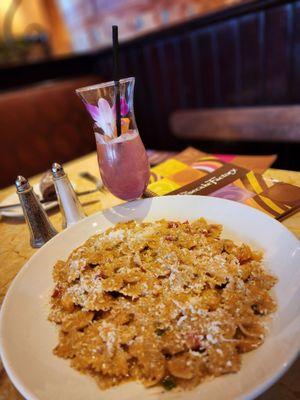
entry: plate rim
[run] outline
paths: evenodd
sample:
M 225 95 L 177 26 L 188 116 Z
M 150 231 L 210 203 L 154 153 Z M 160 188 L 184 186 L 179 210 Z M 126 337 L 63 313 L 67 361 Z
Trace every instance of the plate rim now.
M 10 297 L 10 293 L 18 283 L 24 273 L 30 268 L 30 264 L 38 255 L 44 249 L 52 245 L 55 240 L 81 224 L 87 223 L 86 221 L 95 219 L 100 215 L 107 211 L 117 209 L 127 204 L 140 204 L 143 202 L 150 202 L 154 199 L 158 200 L 165 199 L 170 200 L 174 198 L 178 199 L 178 195 L 172 196 L 163 196 L 136 200 L 118 205 L 102 210 L 90 215 L 65 229 L 60 232 L 52 238 L 34 253 L 23 265 L 11 283 L 6 293 L 1 306 L 0 313 L 0 356 L 5 370 L 10 379 L 19 392 L 28 400 L 40 400 L 26 385 L 21 383 L 22 378 L 14 373 L 10 366 L 11 362 L 7 357 L 3 345 L 3 320 Z M 250 389 L 234 400 L 251 400 L 263 393 L 285 374 L 300 354 L 300 348 L 294 350 L 288 361 L 283 366 L 278 366 L 272 375 L 259 385 L 252 389 Z M 236 207 L 241 208 L 245 207 L 251 212 L 258 215 L 276 226 L 289 237 L 295 244 L 299 246 L 300 242 L 296 235 L 287 228 L 280 222 L 259 210 L 238 202 L 231 200 L 218 198 L 211 196 L 207 196 L 181 195 L 180 197 L 212 199 L 218 203 L 233 203 Z

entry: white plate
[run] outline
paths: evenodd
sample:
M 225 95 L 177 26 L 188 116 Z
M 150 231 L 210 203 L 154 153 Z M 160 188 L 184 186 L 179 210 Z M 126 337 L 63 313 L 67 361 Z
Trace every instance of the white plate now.
M 21 205 L 16 207 L 10 208 L 6 210 L 0 210 L 0 214 L 6 217 L 21 218 L 23 218 L 23 213 Z M 16 192 L 15 192 L 3 199 L 1 203 L 0 202 L 0 206 L 3 206 L 11 204 L 19 203 L 19 198 Z M 47 211 L 53 208 L 58 204 L 56 200 L 45 204 L 42 204 L 44 209 Z M 39 184 L 35 184 L 33 187 L 34 192 L 38 195 L 39 198 L 43 198 L 39 187 Z
M 300 287 L 300 250 L 299 241 L 282 225 L 259 211 L 232 201 L 209 197 L 193 196 L 170 196 L 131 202 L 93 215 L 64 231 L 47 243 L 27 262 L 10 287 L 2 307 L 0 323 L 0 342 L 2 359 L 8 375 L 18 389 L 27 399 L 52 400 L 89 400 L 93 399 L 106 400 L 162 399 L 166 400 L 173 399 L 197 400 L 202 399 L 224 400 L 237 399 L 251 399 L 260 394 L 285 372 L 295 358 L 300 346 L 300 320 L 299 309 Z M 51 353 L 57 342 L 57 332 L 55 326 L 47 321 L 49 293 L 53 286 L 51 275 L 52 267 L 57 259 L 65 259 L 72 249 L 79 245 L 94 233 L 107 228 L 120 221 L 133 219 L 144 220 L 154 220 L 162 218 L 184 220 L 188 219 L 192 220 L 201 216 L 224 225 L 226 235 L 240 238 L 265 250 L 266 265 L 280 278 L 275 290 L 279 305 L 275 314 L 269 334 L 264 344 L 256 350 L 243 356 L 242 368 L 238 373 L 226 375 L 200 385 L 192 391 L 184 392 L 173 391 L 165 393 L 158 387 L 147 389 L 137 383 L 131 383 L 104 391 L 100 390 L 92 378 L 81 374 L 71 368 L 69 362 L 56 357 Z

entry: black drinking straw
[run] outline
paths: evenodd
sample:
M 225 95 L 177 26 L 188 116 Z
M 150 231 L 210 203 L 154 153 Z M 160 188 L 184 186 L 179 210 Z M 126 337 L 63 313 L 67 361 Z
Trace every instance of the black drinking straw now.
M 116 118 L 117 136 L 121 136 L 121 125 L 120 104 L 120 96 L 119 75 L 119 52 L 118 31 L 118 26 L 114 25 L 112 27 L 113 49 L 113 75 L 114 85 L 116 104 Z

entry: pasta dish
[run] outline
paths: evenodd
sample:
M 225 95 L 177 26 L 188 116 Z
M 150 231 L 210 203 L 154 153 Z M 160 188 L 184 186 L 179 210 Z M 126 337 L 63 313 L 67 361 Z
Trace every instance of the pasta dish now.
M 239 371 L 241 364 L 241 354 L 255 349 L 263 343 L 266 332 L 264 316 L 275 311 L 277 305 L 269 293 L 277 279 L 264 269 L 261 253 L 253 250 L 246 244 L 238 244 L 221 236 L 223 226 L 208 223 L 202 218 L 192 222 L 177 222 L 163 220 L 145 223 L 132 221 L 119 224 L 103 233 L 96 234 L 72 252 L 66 261 L 58 261 L 53 268 L 54 288 L 51 299 L 51 309 L 49 317 L 59 328 L 59 340 L 53 354 L 69 360 L 72 367 L 93 377 L 103 389 L 128 381 L 137 380 L 147 387 L 159 384 L 168 390 L 176 387 L 191 388 L 208 378 Z

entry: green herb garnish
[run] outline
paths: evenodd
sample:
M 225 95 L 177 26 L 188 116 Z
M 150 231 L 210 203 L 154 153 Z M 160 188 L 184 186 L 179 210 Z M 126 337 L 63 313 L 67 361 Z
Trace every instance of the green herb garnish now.
M 260 315 L 261 313 L 259 307 L 259 305 L 257 304 L 253 304 L 251 307 L 255 315 Z
M 159 336 L 163 336 L 167 330 L 168 329 L 159 328 L 155 330 L 156 335 Z
M 169 391 L 176 387 L 176 382 L 174 380 L 171 376 L 166 376 L 162 381 L 162 385 L 165 389 Z

